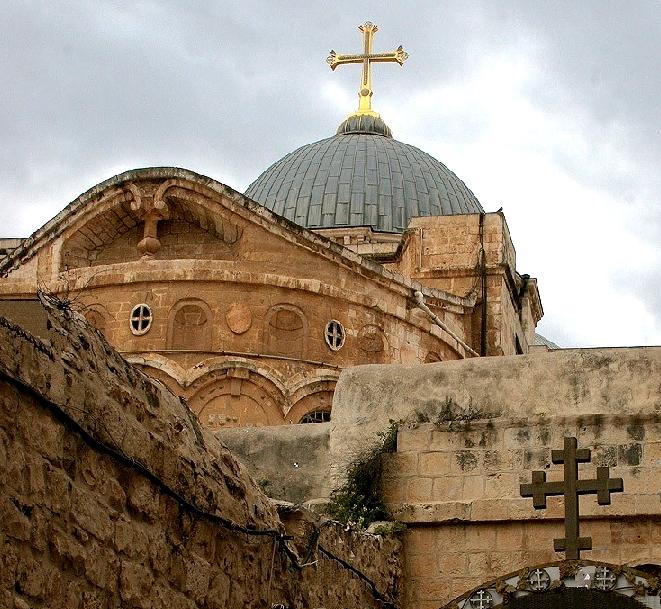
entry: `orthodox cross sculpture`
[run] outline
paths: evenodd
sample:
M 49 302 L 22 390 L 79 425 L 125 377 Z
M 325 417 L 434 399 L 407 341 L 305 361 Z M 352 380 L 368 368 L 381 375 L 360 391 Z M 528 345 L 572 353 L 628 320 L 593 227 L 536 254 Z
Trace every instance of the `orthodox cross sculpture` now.
M 558 552 L 564 551 L 567 559 L 573 560 L 580 559 L 580 550 L 590 550 L 592 546 L 591 537 L 579 537 L 579 495 L 596 494 L 599 505 L 610 505 L 610 493 L 623 491 L 623 480 L 619 478 L 609 478 L 609 467 L 598 467 L 596 479 L 578 480 L 578 463 L 591 462 L 591 451 L 587 449 L 577 449 L 577 439 L 572 437 L 564 437 L 564 450 L 553 450 L 551 457 L 554 464 L 564 463 L 564 480 L 555 482 L 546 481 L 546 471 L 532 471 L 532 483 L 519 485 L 521 496 L 533 498 L 534 509 L 545 509 L 547 496 L 564 495 L 565 517 L 565 538 L 554 539 L 554 549 Z
M 401 45 L 393 52 L 372 54 L 372 43 L 374 35 L 379 29 L 376 25 L 368 21 L 357 29 L 363 33 L 363 40 L 364 46 L 362 54 L 339 54 L 331 50 L 327 62 L 334 71 L 339 65 L 354 63 L 362 63 L 363 67 L 359 95 L 359 108 L 355 114 L 362 115 L 368 115 L 378 117 L 379 115 L 371 109 L 371 98 L 373 94 L 371 82 L 371 64 L 375 62 L 396 62 L 401 65 L 408 58 L 408 54 L 404 51 Z

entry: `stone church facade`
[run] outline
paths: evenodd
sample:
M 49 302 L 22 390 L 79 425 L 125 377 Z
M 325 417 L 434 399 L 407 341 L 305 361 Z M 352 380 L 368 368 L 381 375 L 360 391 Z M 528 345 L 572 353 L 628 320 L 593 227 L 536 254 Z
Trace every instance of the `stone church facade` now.
M 526 352 L 534 339 L 534 329 L 542 311 L 535 281 L 516 272 L 514 251 L 503 213 L 464 213 L 410 218 L 404 231 L 380 231 L 370 225 L 304 229 L 218 182 L 185 170 L 160 168 L 129 171 L 100 184 L 81 196 L 28 239 L 22 241 L 1 261 L 0 306 L 11 317 L 30 305 L 40 287 L 73 302 L 125 357 L 187 400 L 204 425 L 213 428 L 322 421 L 329 419 L 334 388 L 342 368 L 367 363 L 417 363 Z M 339 138 L 387 138 L 368 134 L 335 136 Z
M 89 189 L 28 239 L 0 239 L 0 311 L 26 324 L 38 289 L 44 289 L 73 303 L 127 359 L 186 399 L 203 424 L 212 429 L 328 421 L 331 415 L 333 393 L 341 370 L 360 364 L 419 363 L 527 353 L 535 340 L 535 327 L 543 312 L 535 278 L 517 272 L 515 251 L 503 212 L 486 213 L 474 194 L 451 170 L 425 152 L 393 138 L 390 129 L 372 108 L 371 63 L 376 62 L 404 63 L 408 56 L 401 46 L 392 53 L 370 53 L 377 26 L 369 22 L 360 26 L 365 50 L 361 56 L 331 53 L 327 61 L 333 70 L 344 64 L 363 63 L 358 109 L 338 126 L 336 135 L 298 148 L 266 169 L 242 195 L 213 180 L 183 169 L 155 168 L 127 171 Z

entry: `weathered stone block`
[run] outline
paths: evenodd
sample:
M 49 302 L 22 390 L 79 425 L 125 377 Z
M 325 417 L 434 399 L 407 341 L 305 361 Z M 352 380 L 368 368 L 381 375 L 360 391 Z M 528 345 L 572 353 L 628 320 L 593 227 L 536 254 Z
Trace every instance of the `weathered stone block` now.
M 111 538 L 113 531 L 113 525 L 108 513 L 109 508 L 98 501 L 94 495 L 77 487 L 73 488 L 71 503 L 71 511 L 75 522 L 84 530 L 90 533 L 102 541 L 106 541 Z
M 464 479 L 460 476 L 445 476 L 434 479 L 431 499 L 434 501 L 455 501 L 463 498 L 463 491 Z
M 482 498 L 485 496 L 484 491 L 485 477 L 482 475 L 471 475 L 464 477 L 462 496 L 464 500 L 469 501 Z
M 417 451 L 421 451 L 428 450 L 431 439 L 431 431 L 427 430 L 415 430 L 401 430 L 398 432 L 397 443 L 397 448 L 398 452 Z
M 121 569 L 119 579 L 119 590 L 123 601 L 132 605 L 141 607 L 148 608 L 148 596 L 153 583 L 153 576 L 150 569 L 141 564 L 124 559 L 121 562 Z
M 496 527 L 488 524 L 477 524 L 466 528 L 465 545 L 465 550 L 478 550 L 482 551 L 499 546 L 496 545 Z
M 450 453 L 442 452 L 430 452 L 426 453 L 421 453 L 419 456 L 418 471 L 421 476 L 430 476 L 435 477 L 448 474 L 450 470 Z
M 30 539 L 32 527 L 29 519 L 19 508 L 15 502 L 5 497 L 0 497 L 0 531 L 14 539 L 25 541 Z
M 413 478 L 409 480 L 407 488 L 407 494 L 406 498 L 408 502 L 414 502 L 412 503 L 430 501 L 432 497 L 432 490 L 433 478 Z

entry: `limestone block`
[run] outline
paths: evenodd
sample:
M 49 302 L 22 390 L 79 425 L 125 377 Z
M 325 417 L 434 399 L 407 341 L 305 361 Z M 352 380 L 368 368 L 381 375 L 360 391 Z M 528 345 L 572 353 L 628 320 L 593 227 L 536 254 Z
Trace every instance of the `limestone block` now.
M 465 549 L 468 550 L 484 550 L 497 547 L 496 540 L 497 528 L 489 524 L 480 524 L 466 528 Z
M 419 454 L 418 472 L 423 476 L 429 476 L 436 477 L 449 474 L 450 470 L 450 454 L 443 452 L 427 452 Z
M 413 478 L 408 481 L 406 498 L 408 502 L 414 503 L 431 501 L 432 496 L 432 490 L 433 478 Z

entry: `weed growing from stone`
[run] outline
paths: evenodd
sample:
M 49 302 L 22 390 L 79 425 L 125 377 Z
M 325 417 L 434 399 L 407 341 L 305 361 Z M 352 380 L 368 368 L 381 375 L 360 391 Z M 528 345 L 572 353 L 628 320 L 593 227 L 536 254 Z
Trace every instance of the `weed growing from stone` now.
M 383 432 L 379 433 L 379 441 L 374 447 L 361 453 L 349 466 L 345 484 L 333 492 L 328 507 L 328 515 L 333 518 L 345 524 L 361 529 L 365 529 L 373 522 L 388 519 L 389 514 L 381 495 L 382 463 L 382 454 L 396 451 L 397 435 L 399 422 L 391 420 L 388 428 Z

